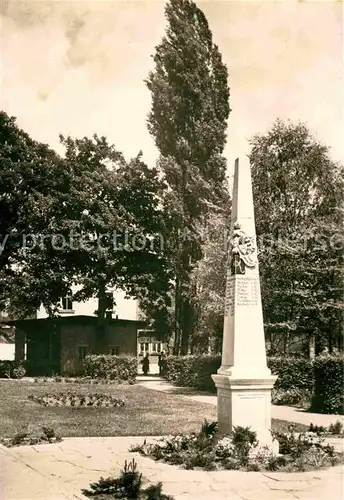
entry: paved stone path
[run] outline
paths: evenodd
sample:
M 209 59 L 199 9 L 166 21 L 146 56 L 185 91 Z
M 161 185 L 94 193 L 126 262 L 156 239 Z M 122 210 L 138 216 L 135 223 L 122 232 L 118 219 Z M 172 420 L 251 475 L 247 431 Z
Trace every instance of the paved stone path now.
M 0 467 L 1 477 L 0 496 L 1 500 L 85 500 L 80 489 L 89 487 L 90 482 L 95 482 L 102 476 L 118 475 L 125 461 L 133 458 L 137 461 L 139 471 L 143 473 L 146 485 L 163 481 L 163 492 L 174 496 L 176 500 L 337 500 L 343 499 L 342 474 L 342 467 L 336 467 L 328 470 L 303 473 L 266 473 L 231 471 L 208 472 L 204 471 L 190 471 L 150 460 L 137 454 L 128 452 L 129 446 L 143 441 L 144 437 L 122 437 L 120 438 L 67 438 L 61 443 L 42 445 L 33 447 L 25 446 L 9 449 L 0 447 Z
M 272 418 L 282 420 L 308 425 L 312 423 L 319 426 L 329 426 L 330 424 L 340 420 L 344 423 L 344 416 L 337 415 L 319 414 L 307 412 L 293 407 L 272 405 Z M 162 391 L 189 398 L 199 402 L 210 404 L 216 406 L 217 404 L 217 396 L 211 394 L 195 391 L 191 388 L 180 387 L 176 387 L 160 377 L 139 376 L 137 379 L 138 384 L 154 390 Z

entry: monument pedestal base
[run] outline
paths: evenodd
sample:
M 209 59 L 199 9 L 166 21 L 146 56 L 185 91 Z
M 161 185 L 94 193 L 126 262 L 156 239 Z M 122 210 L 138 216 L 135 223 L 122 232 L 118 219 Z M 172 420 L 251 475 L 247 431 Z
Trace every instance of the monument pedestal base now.
M 235 426 L 248 427 L 257 433 L 257 437 L 259 444 L 269 446 L 274 453 L 278 454 L 278 442 L 272 439 L 271 430 L 271 390 L 277 378 L 276 376 L 268 375 L 261 378 L 239 378 L 223 374 L 211 375 L 217 389 L 217 400 L 218 428 L 220 434 L 229 434 Z

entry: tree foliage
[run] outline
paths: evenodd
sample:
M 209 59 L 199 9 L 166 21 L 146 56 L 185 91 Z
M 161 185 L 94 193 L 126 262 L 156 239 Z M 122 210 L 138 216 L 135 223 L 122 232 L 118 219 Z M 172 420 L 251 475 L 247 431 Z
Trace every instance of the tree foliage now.
M 227 68 L 223 63 L 218 47 L 214 44 L 212 34 L 204 13 L 190 0 L 170 0 L 166 6 L 165 12 L 168 25 L 165 34 L 154 55 L 155 68 L 149 75 L 146 83 L 152 95 L 152 105 L 148 120 L 148 127 L 160 152 L 159 166 L 168 187 L 163 200 L 169 234 L 171 265 L 175 278 L 174 311 L 175 352 L 187 352 L 191 333 L 195 322 L 195 314 L 191 298 L 195 292 L 189 280 L 192 270 L 202 255 L 202 239 L 198 227 L 206 225 L 207 216 L 227 202 L 227 195 L 225 175 L 226 163 L 222 155 L 226 140 L 226 122 L 230 112 Z
M 320 345 L 323 341 L 341 345 L 340 319 L 343 291 L 342 260 L 343 252 L 342 225 L 343 203 L 343 168 L 331 160 L 328 148 L 313 137 L 306 125 L 277 121 L 266 135 L 256 135 L 251 141 L 252 148 L 250 157 L 251 161 L 257 233 L 260 245 L 260 269 L 262 284 L 262 295 L 265 321 L 273 328 L 275 324 L 283 332 L 286 339 L 291 335 L 317 339 Z
M 220 353 L 222 339 L 224 316 L 224 304 L 226 281 L 227 251 L 227 242 L 229 233 L 230 219 L 229 215 L 230 211 L 230 205 L 227 210 L 221 213 L 215 214 L 210 218 L 204 238 L 202 249 L 203 256 L 192 271 L 191 282 L 194 287 L 195 291 L 193 298 L 193 303 L 196 313 L 194 332 L 192 338 L 192 347 L 194 352 L 208 352 L 209 349 Z
M 66 150 L 63 159 L 47 147 L 33 140 L 15 124 L 15 120 L 2 113 L 0 117 L 1 137 L 1 187 L 0 196 L 2 249 L 0 278 L 1 286 L 0 297 L 1 307 L 6 307 L 18 316 L 25 316 L 36 311 L 42 303 L 50 315 L 55 315 L 60 297 L 72 293 L 72 288 L 77 287 L 73 300 L 84 300 L 96 296 L 99 300 L 98 314 L 101 321 L 105 315 L 107 287 L 123 289 L 130 297 L 156 302 L 162 310 L 169 306 L 170 278 L 163 248 L 164 222 L 160 201 L 164 183 L 159 179 L 158 170 L 147 168 L 140 154 L 127 163 L 120 152 L 103 137 L 77 139 L 60 137 Z
M 0 307 L 3 308 L 8 305 L 9 298 L 16 312 L 24 315 L 32 313 L 43 303 L 47 306 L 58 299 L 68 288 L 69 273 L 64 273 L 62 279 L 58 272 L 59 264 L 52 259 L 46 268 L 46 259 L 39 253 L 43 243 L 39 235 L 46 234 L 46 229 L 59 211 L 70 185 L 70 173 L 64 167 L 62 159 L 49 147 L 34 140 L 17 126 L 13 118 L 1 111 L 0 116 L 0 166 L 1 170 L 0 183 L 0 234 L 1 242 L 0 265 Z M 27 250 L 35 245 L 34 253 Z

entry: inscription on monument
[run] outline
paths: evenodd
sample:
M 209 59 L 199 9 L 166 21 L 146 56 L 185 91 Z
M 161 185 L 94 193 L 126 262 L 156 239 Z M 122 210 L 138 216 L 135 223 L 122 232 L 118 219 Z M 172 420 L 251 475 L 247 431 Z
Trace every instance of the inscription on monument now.
M 225 315 L 234 316 L 234 305 L 243 306 L 254 306 L 258 305 L 258 280 L 255 278 L 240 277 L 238 275 L 234 276 L 228 276 L 226 285 L 225 308 Z
M 229 315 L 233 316 L 234 314 L 234 310 L 235 288 L 235 284 L 234 277 L 232 276 L 228 276 L 226 286 L 225 307 L 225 315 Z
M 249 278 L 241 279 L 237 278 L 236 287 L 236 304 L 239 306 L 254 306 L 258 304 L 258 280 L 255 278 Z

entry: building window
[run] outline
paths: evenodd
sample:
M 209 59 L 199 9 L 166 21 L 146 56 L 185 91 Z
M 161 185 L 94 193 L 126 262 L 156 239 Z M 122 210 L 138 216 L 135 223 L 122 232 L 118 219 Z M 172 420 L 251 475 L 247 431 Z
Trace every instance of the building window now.
M 89 346 L 83 345 L 79 345 L 78 348 L 78 357 L 79 361 L 83 361 L 87 355 L 88 347 Z
M 140 351 L 141 353 L 145 353 L 149 352 L 149 343 L 145 342 L 141 342 L 140 345 Z
M 151 343 L 152 349 L 152 353 L 160 353 L 161 351 L 161 342 L 156 342 L 158 341 Z
M 110 353 L 111 355 L 115 355 L 118 356 L 120 353 L 120 347 L 118 346 L 110 346 Z
M 73 309 L 73 303 L 71 297 L 67 296 L 61 299 L 61 306 L 62 310 L 67 311 L 72 311 Z

